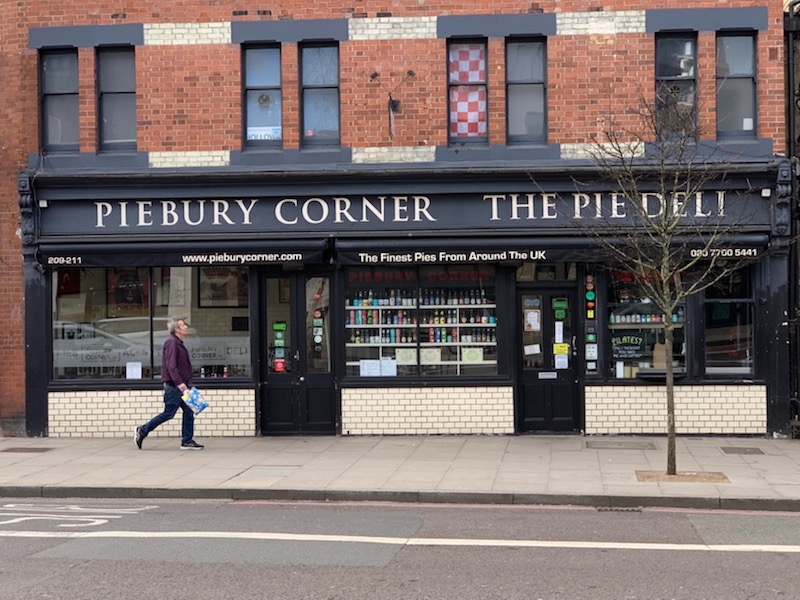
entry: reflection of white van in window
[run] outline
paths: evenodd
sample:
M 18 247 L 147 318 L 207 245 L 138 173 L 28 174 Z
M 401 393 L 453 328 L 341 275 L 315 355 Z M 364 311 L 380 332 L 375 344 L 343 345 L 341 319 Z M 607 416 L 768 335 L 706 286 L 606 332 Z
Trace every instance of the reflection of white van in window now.
M 119 336 L 128 339 L 149 341 L 151 319 L 148 317 L 118 317 L 98 320 L 95 324 L 99 329 Z M 152 319 L 155 340 L 161 340 L 162 345 L 168 334 L 167 327 L 168 319 L 164 317 L 156 317 Z
M 209 377 L 222 376 L 227 372 L 229 376 L 242 375 L 249 375 L 251 362 L 250 355 L 250 339 L 248 331 L 244 335 L 222 336 L 205 336 L 191 327 L 192 333 L 185 341 L 195 373 L 203 373 Z M 96 324 L 98 328 L 131 342 L 146 347 L 149 351 L 150 337 L 150 319 L 146 317 L 119 317 L 99 320 Z M 165 317 L 154 317 L 153 322 L 153 360 L 155 372 L 159 374 L 164 343 L 168 336 L 167 323 L 169 319 Z
M 149 369 L 150 353 L 149 346 L 127 338 L 99 329 L 92 324 L 67 321 L 54 321 L 53 326 L 53 365 L 55 378 L 90 377 L 122 377 L 128 363 L 140 363 Z

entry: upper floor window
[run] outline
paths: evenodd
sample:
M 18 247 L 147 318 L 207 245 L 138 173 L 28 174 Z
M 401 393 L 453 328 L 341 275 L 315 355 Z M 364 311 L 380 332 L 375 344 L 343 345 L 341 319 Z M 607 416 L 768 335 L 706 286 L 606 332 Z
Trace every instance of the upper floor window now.
M 281 56 L 279 47 L 255 47 L 245 49 L 245 78 L 245 104 L 246 146 L 279 145 L 282 139 Z
M 546 137 L 546 98 L 545 75 L 546 56 L 544 43 L 537 41 L 512 41 L 506 45 L 506 66 L 507 138 L 509 142 L 545 141 Z
M 301 79 L 302 139 L 303 145 L 336 145 L 340 144 L 339 79 L 339 50 L 337 45 L 308 45 L 301 47 Z
M 41 106 L 41 129 L 43 149 L 49 151 L 77 151 L 79 147 L 78 54 L 76 49 L 42 52 L 40 58 Z
M 696 137 L 697 121 L 697 75 L 696 40 L 694 36 L 684 35 L 669 35 L 656 38 L 656 103 L 657 133 L 665 134 L 676 133 Z
M 716 65 L 717 137 L 738 136 L 756 136 L 756 80 L 755 57 L 755 41 L 753 36 L 748 34 L 721 34 L 717 36 L 716 49 Z
M 448 50 L 449 70 L 448 87 L 449 109 L 449 142 L 480 141 L 485 142 L 487 138 L 487 84 L 486 41 L 460 41 L 449 44 Z
M 135 61 L 134 49 L 129 47 L 97 49 L 97 58 L 98 122 L 99 145 L 101 150 L 121 151 L 126 150 L 136 150 L 136 106 Z

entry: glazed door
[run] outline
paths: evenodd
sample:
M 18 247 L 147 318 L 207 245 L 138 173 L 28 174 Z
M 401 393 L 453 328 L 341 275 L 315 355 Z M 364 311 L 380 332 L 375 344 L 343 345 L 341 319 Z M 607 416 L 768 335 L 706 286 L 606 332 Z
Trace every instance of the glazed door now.
M 559 289 L 537 289 L 518 292 L 518 361 L 517 410 L 519 431 L 573 431 L 579 428 L 579 416 L 578 387 L 576 379 L 577 355 L 576 297 L 574 291 Z
M 264 286 L 265 300 L 262 304 L 265 308 L 263 362 L 264 366 L 261 387 L 262 433 L 335 433 L 336 390 L 331 361 L 331 341 L 330 276 L 300 273 L 275 277 L 266 277 Z

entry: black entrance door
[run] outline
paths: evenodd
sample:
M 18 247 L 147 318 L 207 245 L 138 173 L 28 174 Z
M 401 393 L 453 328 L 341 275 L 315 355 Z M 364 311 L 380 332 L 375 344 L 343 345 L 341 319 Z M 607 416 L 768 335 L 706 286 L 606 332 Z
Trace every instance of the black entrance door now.
M 577 355 L 576 343 L 577 330 L 575 319 L 577 312 L 575 292 L 568 289 L 540 289 L 520 290 L 517 295 L 518 315 L 518 369 L 517 402 L 518 426 L 520 431 L 573 431 L 579 428 L 579 404 L 578 386 L 576 381 Z
M 331 357 L 331 278 L 326 274 L 302 273 L 264 278 L 264 328 L 263 369 L 261 389 L 262 433 L 335 433 L 336 411 L 336 392 Z

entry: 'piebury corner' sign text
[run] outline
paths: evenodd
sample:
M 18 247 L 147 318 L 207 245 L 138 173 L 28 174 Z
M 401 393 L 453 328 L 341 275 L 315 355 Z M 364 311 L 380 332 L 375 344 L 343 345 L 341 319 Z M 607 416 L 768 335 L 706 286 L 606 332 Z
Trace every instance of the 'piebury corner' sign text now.
M 105 200 L 88 202 L 62 201 L 51 202 L 42 212 L 42 235 L 84 234 L 125 235 L 163 232 L 271 232 L 290 233 L 313 232 L 349 233 L 354 232 L 482 229 L 545 229 L 573 227 L 582 222 L 627 223 L 631 217 L 625 198 L 615 193 L 576 193 L 567 194 L 547 193 L 509 193 L 428 195 L 346 196 L 279 198 Z M 750 225 L 769 224 L 769 212 L 757 196 L 717 190 L 700 193 L 688 198 L 678 193 L 666 199 L 655 193 L 642 193 L 641 202 L 648 214 L 655 216 L 664 211 L 680 215 L 688 222 L 740 223 L 745 221 Z

